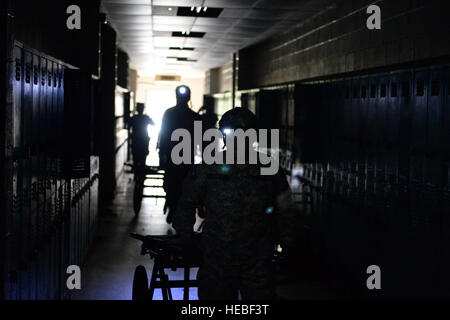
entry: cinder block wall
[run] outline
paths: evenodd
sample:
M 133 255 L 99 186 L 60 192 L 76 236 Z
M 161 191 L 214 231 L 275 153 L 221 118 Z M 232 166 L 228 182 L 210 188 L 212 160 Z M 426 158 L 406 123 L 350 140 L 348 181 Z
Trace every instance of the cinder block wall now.
M 239 86 L 240 90 L 341 74 L 398 65 L 443 57 L 450 55 L 450 14 L 444 9 L 448 7 L 448 0 L 383 0 L 379 1 L 357 0 L 352 1 L 346 0 L 337 2 L 333 6 L 326 8 L 316 15 L 294 26 L 286 32 L 261 43 L 244 49 L 239 52 Z M 365 12 L 369 4 L 375 4 L 381 7 L 381 30 L 370 30 L 365 26 L 369 15 Z

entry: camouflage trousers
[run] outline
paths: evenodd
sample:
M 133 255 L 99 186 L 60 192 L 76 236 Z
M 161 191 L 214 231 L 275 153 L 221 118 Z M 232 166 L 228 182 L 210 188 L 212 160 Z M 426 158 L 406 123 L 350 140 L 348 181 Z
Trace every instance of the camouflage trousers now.
M 244 262 L 239 265 L 225 266 L 218 263 L 203 263 L 198 273 L 197 278 L 199 282 L 198 294 L 199 300 L 237 300 L 239 291 L 243 300 L 268 300 L 275 299 L 274 269 L 271 259 L 262 259 Z

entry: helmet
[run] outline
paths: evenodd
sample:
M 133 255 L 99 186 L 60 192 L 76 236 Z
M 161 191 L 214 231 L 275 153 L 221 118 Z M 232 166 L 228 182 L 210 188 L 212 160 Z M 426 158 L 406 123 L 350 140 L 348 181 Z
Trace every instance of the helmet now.
M 136 109 L 139 114 L 142 114 L 144 110 L 145 106 L 145 104 L 143 103 L 137 103 L 136 105 Z
M 219 128 L 223 134 L 227 134 L 226 130 L 232 130 L 241 129 L 245 130 L 250 129 L 257 129 L 257 119 L 255 115 L 251 111 L 246 108 L 240 107 L 236 107 L 224 113 L 219 122 Z
M 176 88 L 176 96 L 177 102 L 186 103 L 190 100 L 191 94 L 189 86 L 181 85 Z

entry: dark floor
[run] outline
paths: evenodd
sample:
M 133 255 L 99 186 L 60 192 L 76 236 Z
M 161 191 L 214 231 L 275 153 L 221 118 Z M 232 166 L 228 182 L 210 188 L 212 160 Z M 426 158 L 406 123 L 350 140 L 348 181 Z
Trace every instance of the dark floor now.
M 132 202 L 133 182 L 131 174 L 124 173 L 118 181 L 116 197 L 110 208 L 109 212 L 100 216 L 97 232 L 89 252 L 86 263 L 82 268 L 82 289 L 72 293 L 71 299 L 96 300 L 124 300 L 131 299 L 132 291 L 132 283 L 134 270 L 137 265 L 143 265 L 150 271 L 154 262 L 147 256 L 140 255 L 140 241 L 130 238 L 129 233 L 134 232 L 143 234 L 160 235 L 167 234 L 169 227 L 166 222 L 163 213 L 164 199 L 143 198 L 141 213 L 137 219 L 134 215 Z M 166 270 L 171 279 L 183 279 L 183 270 L 178 268 L 177 272 Z M 183 289 L 172 289 L 173 299 L 182 299 Z M 197 299 L 197 290 L 193 287 L 190 291 L 190 299 Z M 154 299 L 162 299 L 160 290 L 156 290 Z M 196 270 L 192 271 L 191 277 L 195 277 Z M 153 184 L 153 180 L 145 182 Z

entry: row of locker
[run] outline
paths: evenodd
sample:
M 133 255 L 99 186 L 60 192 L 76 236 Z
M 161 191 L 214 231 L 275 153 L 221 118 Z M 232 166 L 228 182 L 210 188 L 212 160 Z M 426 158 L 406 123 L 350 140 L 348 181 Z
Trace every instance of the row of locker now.
M 47 209 L 41 214 L 36 215 L 42 222 L 36 222 L 24 221 L 33 214 L 26 208 L 14 208 L 12 214 L 15 221 L 13 227 L 19 233 L 11 233 L 7 246 L 7 261 L 6 298 L 13 300 L 29 300 L 62 299 L 67 298 L 70 292 L 66 286 L 67 267 L 71 265 L 81 265 L 85 258 L 90 243 L 92 239 L 98 213 L 98 174 L 96 173 L 89 179 L 81 179 L 67 180 L 61 187 L 55 195 L 50 196 L 46 203 Z M 54 221 L 51 220 L 50 216 L 54 216 Z
M 301 165 L 303 177 L 309 182 L 312 193 L 313 216 L 310 222 L 314 235 L 312 243 L 329 265 L 336 269 L 343 279 L 354 277 L 352 285 L 364 295 L 369 295 L 359 276 L 369 264 L 381 265 L 385 274 L 382 297 L 448 297 L 448 287 L 450 279 L 446 274 L 450 261 L 447 241 L 450 237 L 450 116 L 449 66 L 439 66 L 316 83 L 296 85 L 294 97 L 295 103 L 295 146 L 292 152 L 294 159 L 286 165 Z M 341 272 L 347 272 L 348 278 Z
M 98 161 L 82 154 L 81 161 L 74 157 L 67 158 L 64 153 L 68 148 L 74 148 L 74 144 L 67 141 L 68 107 L 70 103 L 67 93 L 76 94 L 72 88 L 72 78 L 66 79 L 71 71 L 61 62 L 16 42 L 11 61 L 14 70 L 10 80 L 12 88 L 12 138 L 10 142 L 13 152 L 12 160 L 11 212 L 6 212 L 7 232 L 5 262 L 5 298 L 10 299 L 51 299 L 62 298 L 65 293 L 65 268 L 68 263 L 80 264 L 90 236 L 97 213 Z M 80 166 L 84 174 L 82 178 L 68 174 L 80 170 Z
M 305 126 L 306 132 L 310 134 L 307 138 L 312 152 L 311 158 L 328 159 L 333 152 L 327 153 L 328 146 L 340 146 L 347 144 L 351 146 L 352 155 L 357 152 L 403 150 L 414 155 L 425 155 L 429 157 L 449 156 L 448 146 L 450 134 L 449 123 L 450 116 L 449 103 L 449 89 L 450 67 L 439 67 L 395 72 L 314 84 L 297 85 L 295 96 L 297 117 L 304 120 L 297 125 Z
M 299 148 L 293 145 L 299 142 L 302 150 L 297 150 L 297 161 L 306 162 L 326 159 L 342 153 L 339 149 L 327 153 L 330 145 L 339 148 L 346 144 L 352 149 L 351 153 L 374 150 L 381 152 L 398 149 L 406 150 L 412 154 L 422 154 L 432 157 L 448 154 L 450 112 L 448 108 L 450 91 L 450 66 L 437 67 L 409 70 L 306 84 L 293 84 L 268 90 L 241 93 L 242 106 L 248 108 L 256 114 L 259 119 L 261 128 L 280 128 L 280 144 L 283 150 L 291 150 Z
M 389 75 L 383 74 L 313 84 L 297 85 L 295 91 L 295 105 L 296 121 L 295 128 L 296 140 L 300 142 L 293 151 L 296 158 L 294 162 L 300 163 L 307 167 L 318 162 L 323 166 L 320 184 L 314 174 L 310 178 L 330 195 L 334 195 L 360 207 L 393 207 L 392 201 L 397 202 L 399 207 L 408 208 L 413 223 L 430 219 L 431 215 L 426 218 L 417 213 L 419 207 L 428 206 L 432 208 L 444 203 L 450 189 L 450 98 L 449 85 L 450 73 L 448 65 L 424 69 L 394 72 Z M 424 196 L 431 201 L 418 204 L 411 203 Z M 450 210 L 441 206 L 440 210 Z

